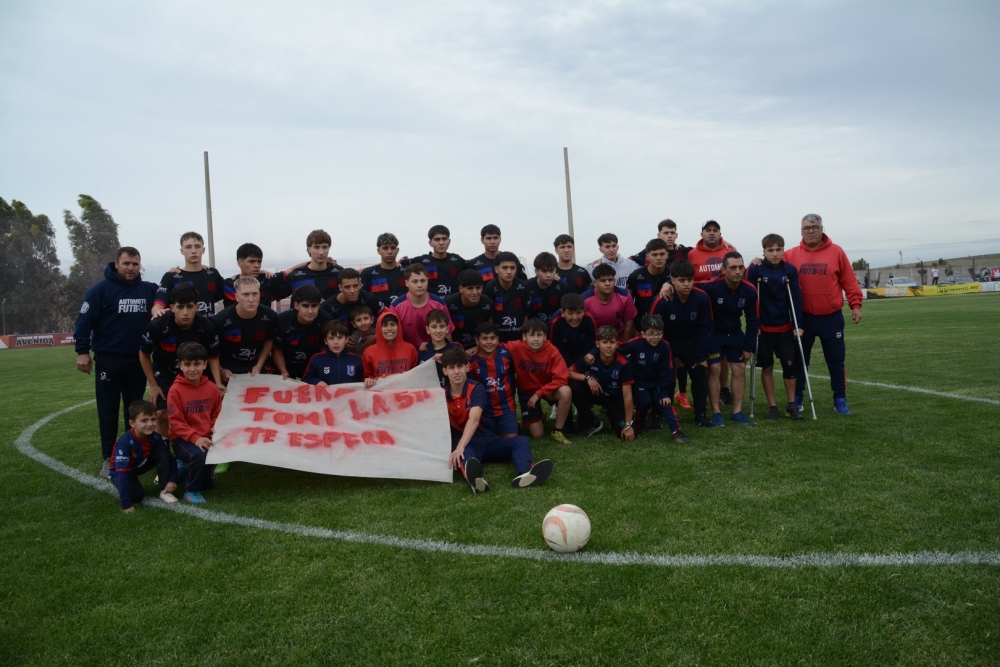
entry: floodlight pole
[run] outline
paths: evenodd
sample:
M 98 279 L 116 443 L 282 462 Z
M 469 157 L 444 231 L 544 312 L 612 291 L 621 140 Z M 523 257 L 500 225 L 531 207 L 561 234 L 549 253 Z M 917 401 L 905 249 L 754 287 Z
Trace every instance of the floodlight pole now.
M 208 151 L 204 151 L 204 161 L 205 183 L 207 221 L 207 244 L 209 255 L 209 266 L 216 267 L 214 248 L 214 239 L 211 198 L 209 163 L 209 156 Z
M 568 158 L 568 148 L 564 146 L 564 162 L 567 204 L 568 220 L 568 234 L 575 239 L 572 204 L 570 178 L 570 174 Z M 573 260 L 575 263 L 575 243 L 574 246 L 574 251 Z

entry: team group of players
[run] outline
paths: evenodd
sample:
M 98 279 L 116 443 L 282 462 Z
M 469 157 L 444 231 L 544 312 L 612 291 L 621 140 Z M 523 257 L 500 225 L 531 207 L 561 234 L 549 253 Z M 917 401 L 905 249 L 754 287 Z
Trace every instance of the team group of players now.
M 774 356 L 781 362 L 788 417 L 802 419 L 803 369 L 815 338 L 820 337 L 831 376 L 835 411 L 846 414 L 842 305 L 845 291 L 855 323 L 860 320 L 861 294 L 845 254 L 822 233 L 822 220 L 812 214 L 802 220 L 803 243 L 785 253 L 783 238 L 772 233 L 762 240 L 763 260 L 748 261 L 722 238 L 720 224 L 708 220 L 695 247 L 678 246 L 676 223 L 660 221 L 656 235 L 637 255 L 622 256 L 614 233 L 597 238 L 602 257 L 584 266 L 574 264 L 575 240 L 564 233 L 554 240 L 554 252 L 538 253 L 530 280 L 516 254 L 500 250 L 501 232 L 494 224 L 481 228 L 482 254 L 468 261 L 449 251 L 450 231 L 440 224 L 428 230 L 429 253 L 399 259 L 399 242 L 391 232 L 377 236 L 379 263 L 359 271 L 339 266 L 330 256 L 331 236 L 320 229 L 307 235 L 308 261 L 276 274 L 262 272 L 263 250 L 248 242 L 236 251 L 241 275 L 226 279 L 214 268 L 203 266 L 204 240 L 194 231 L 181 236 L 184 265 L 166 273 L 158 286 L 138 280 L 139 251 L 125 247 L 86 297 L 76 328 L 78 368 L 90 373 L 93 349 L 103 453 L 108 472 L 119 488 L 124 510 L 142 493 L 137 475 L 159 465 L 161 496 L 170 501 L 180 479 L 171 462 L 179 459 L 186 474 L 186 500 L 201 502 L 215 472 L 203 464 L 221 397 L 232 375 L 271 372 L 313 383 L 365 382 L 366 387 L 425 362 L 435 362 L 448 399 L 453 451 L 450 464 L 462 471 L 474 493 L 489 489 L 482 475 L 482 461 L 513 460 L 517 471 L 514 487 L 542 484 L 552 471 L 551 461 L 532 462 L 528 436 L 544 437 L 541 401 L 552 404 L 552 439 L 568 444 L 567 431 L 590 436 L 604 427 L 592 409 L 600 405 L 614 433 L 628 441 L 644 430 L 669 429 L 675 441 L 687 442 L 674 407 L 694 410 L 694 423 L 704 427 L 725 426 L 721 407 L 728 404 L 731 423 L 754 424 L 742 411 L 746 363 L 756 354 L 771 420 L 780 417 L 773 379 Z M 148 383 L 150 402 L 129 407 L 130 429 L 115 444 L 119 405 L 141 397 Z M 291 296 L 291 309 L 278 313 L 272 306 Z M 163 438 L 169 438 L 176 457 L 171 457 Z M 795 336 L 805 343 L 803 358 Z M 138 339 L 137 352 L 126 351 Z

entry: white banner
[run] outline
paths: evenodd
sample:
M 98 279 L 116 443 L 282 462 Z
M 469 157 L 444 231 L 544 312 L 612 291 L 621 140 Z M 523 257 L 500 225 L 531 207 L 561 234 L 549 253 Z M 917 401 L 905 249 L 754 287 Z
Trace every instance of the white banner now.
M 304 471 L 348 476 L 452 482 L 453 475 L 448 466 L 450 451 L 450 432 L 445 395 L 439 384 L 435 364 L 424 364 L 405 373 L 380 380 L 376 388 L 365 389 L 362 382 L 320 387 L 271 375 L 238 375 L 231 379 L 214 432 L 213 445 L 208 454 L 207 463 L 241 461 Z

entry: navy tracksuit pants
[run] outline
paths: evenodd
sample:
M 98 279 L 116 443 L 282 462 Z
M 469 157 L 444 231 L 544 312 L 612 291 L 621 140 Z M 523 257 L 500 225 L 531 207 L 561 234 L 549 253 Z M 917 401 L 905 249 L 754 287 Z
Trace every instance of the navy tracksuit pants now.
M 192 443 L 176 438 L 172 443 L 174 453 L 177 459 L 184 462 L 186 468 L 185 492 L 199 492 L 213 489 L 213 484 L 212 472 L 216 466 L 206 464 L 207 451 L 203 451 Z
M 812 348 L 817 337 L 820 341 L 830 376 L 830 383 L 834 398 L 846 398 L 846 348 L 844 338 L 845 322 L 842 310 L 826 315 L 816 315 L 804 314 L 801 324 L 803 331 L 802 342 L 806 365 L 810 364 Z M 805 374 L 801 358 L 797 357 L 796 395 L 801 397 L 806 387 Z
M 131 355 L 117 355 L 105 353 L 95 353 L 94 365 L 95 387 L 102 455 L 104 459 L 109 459 L 119 434 L 129 430 L 128 417 L 128 407 L 133 401 L 142 399 L 146 388 L 146 379 L 138 359 L 138 353 Z M 124 419 L 119 423 L 119 415 L 123 415 Z

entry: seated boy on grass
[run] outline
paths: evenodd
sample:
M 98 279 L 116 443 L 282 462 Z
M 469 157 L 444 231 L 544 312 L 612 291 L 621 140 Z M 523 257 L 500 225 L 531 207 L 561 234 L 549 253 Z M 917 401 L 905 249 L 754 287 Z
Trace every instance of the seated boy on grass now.
M 593 415 L 593 404 L 604 405 L 612 428 L 622 439 L 629 441 L 634 440 L 632 387 L 634 383 L 631 366 L 625 357 L 618 353 L 618 331 L 613 325 L 602 325 L 596 332 L 599 355 L 590 365 L 586 359 L 580 359 L 569 369 L 570 385 L 573 396 L 573 402 L 579 413 L 580 431 L 588 436 L 598 433 L 603 427 L 601 421 Z
M 572 394 L 568 385 L 569 378 L 566 364 L 558 350 L 546 338 L 546 324 L 541 318 L 529 318 L 522 327 L 522 341 L 509 341 L 506 346 L 514 361 L 515 379 L 521 410 L 521 421 L 527 428 L 531 438 L 538 439 L 545 435 L 540 402 L 544 399 L 557 409 L 556 423 L 551 435 L 553 440 L 562 444 L 572 444 L 565 436 L 563 430 L 571 410 Z
M 516 474 L 510 485 L 515 488 L 526 488 L 544 483 L 552 473 L 553 463 L 546 459 L 533 464 L 529 440 L 524 436 L 504 438 L 497 435 L 484 424 L 482 418 L 485 411 L 489 409 L 489 401 L 485 388 L 479 383 L 468 378 L 468 357 L 462 349 L 448 349 L 442 355 L 441 363 L 450 384 L 445 388 L 452 443 L 452 452 L 449 458 L 449 467 L 461 470 L 473 494 L 488 492 L 490 488 L 484 477 L 483 462 L 514 462 Z
M 207 451 L 213 444 L 211 438 L 215 423 L 221 409 L 221 393 L 216 385 L 203 376 L 208 360 L 207 350 L 201 344 L 194 342 L 184 342 L 177 351 L 181 371 L 168 392 L 167 405 L 170 439 L 176 458 L 184 463 L 186 472 L 184 500 L 197 504 L 206 502 L 201 492 L 213 487 L 213 466 L 206 465 Z
M 449 331 L 450 320 L 446 313 L 436 310 L 428 313 L 426 330 L 431 340 L 424 349 L 418 351 L 419 363 L 434 362 L 442 388 L 447 387 L 447 380 L 443 373 L 440 363 L 441 354 L 446 350 L 451 348 L 464 349 L 460 344 L 451 342 L 447 338 Z
M 319 386 L 325 386 L 362 381 L 362 362 L 360 357 L 347 351 L 348 337 L 347 327 L 340 321 L 332 321 L 325 324 L 323 328 L 323 334 L 327 351 L 317 353 L 310 358 L 305 373 L 302 378 L 303 382 Z
M 167 503 L 177 503 L 177 498 L 173 495 L 177 488 L 177 476 L 176 463 L 170 455 L 168 446 L 156 431 L 157 419 L 155 405 L 149 401 L 137 400 L 129 405 L 129 420 L 130 430 L 121 436 L 115 444 L 110 460 L 110 478 L 118 491 L 123 513 L 134 513 L 134 504 L 142 501 L 146 495 L 139 477 L 154 467 L 157 471 L 160 489 L 160 498 Z
M 367 348 L 362 355 L 362 362 L 365 386 L 370 389 L 382 378 L 390 375 L 404 373 L 419 364 L 417 349 L 402 338 L 399 318 L 389 310 L 380 315 L 376 324 L 376 342 Z

